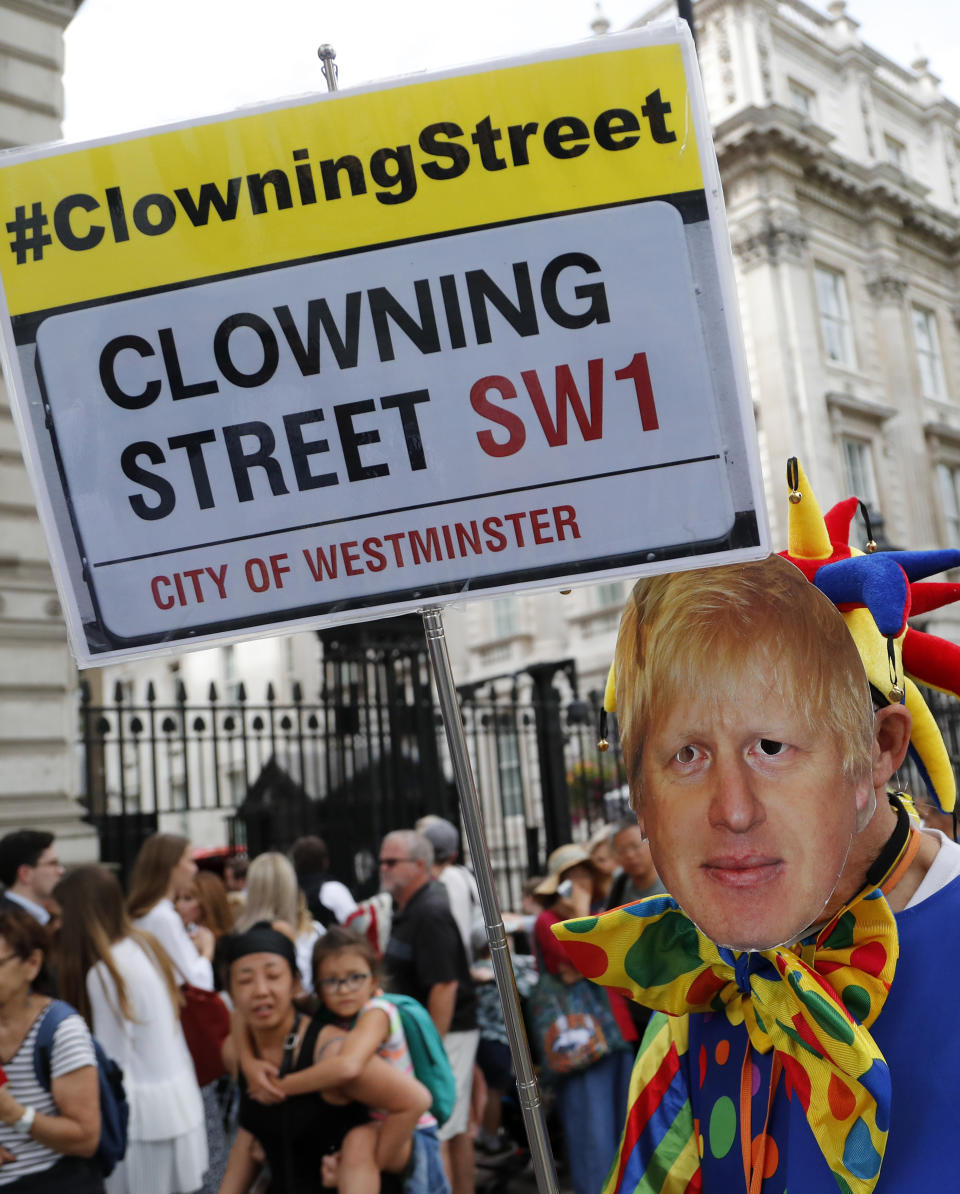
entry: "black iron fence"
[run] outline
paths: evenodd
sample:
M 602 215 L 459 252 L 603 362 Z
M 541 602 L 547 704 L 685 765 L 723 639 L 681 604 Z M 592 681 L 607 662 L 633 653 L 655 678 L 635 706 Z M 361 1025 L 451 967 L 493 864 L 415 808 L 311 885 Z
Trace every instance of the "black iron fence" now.
M 144 837 L 158 829 L 183 833 L 199 844 L 225 841 L 255 854 L 267 849 L 285 849 L 302 833 L 320 833 L 329 842 L 334 872 L 360 895 L 376 889 L 378 841 L 391 829 L 410 826 L 429 811 L 458 820 L 457 802 L 441 719 L 435 706 L 425 662 L 402 652 L 336 658 L 335 648 L 325 662 L 320 698 L 309 702 L 298 684 L 284 703 L 269 684 L 261 701 L 251 700 L 241 682 L 226 699 L 213 683 L 199 699 L 178 681 L 172 700 L 161 701 L 152 682 L 139 695 L 118 683 L 109 698 L 96 702 L 86 684 L 81 687 L 80 734 L 84 804 L 100 835 L 102 857 L 126 874 Z M 625 774 L 616 737 L 605 754 L 597 749 L 598 694 L 578 696 L 573 661 L 562 661 L 461 689 L 460 705 L 484 815 L 486 837 L 503 902 L 517 907 L 525 877 L 543 872 L 549 851 L 569 840 L 586 840 L 599 825 L 626 810 Z
M 399 619 L 390 623 L 389 639 L 374 624 L 330 634 L 325 641 L 319 696 L 311 702 L 296 683 L 289 701 L 280 701 L 269 683 L 262 700 L 251 700 L 242 682 L 225 698 L 212 683 L 200 699 L 179 682 L 170 701 L 159 700 L 152 682 L 139 695 L 118 683 L 109 700 L 95 701 L 87 685 L 81 687 L 80 722 L 82 799 L 101 837 L 101 856 L 126 874 L 144 837 L 160 829 L 183 833 L 199 844 L 226 842 L 255 854 L 267 849 L 286 850 L 301 833 L 319 833 L 329 841 L 334 873 L 362 896 L 377 888 L 377 849 L 384 834 L 432 812 L 458 820 L 457 802 L 441 719 L 435 705 L 419 620 L 413 619 L 406 639 Z M 543 872 L 550 850 L 571 840 L 586 841 L 598 826 L 628 814 L 626 778 L 613 718 L 608 752 L 597 749 L 598 693 L 579 694 L 574 662 L 564 659 L 459 689 L 460 706 L 483 812 L 488 845 L 503 904 L 517 907 L 524 877 Z M 960 705 L 937 691 L 923 690 L 953 759 L 960 759 Z M 917 770 L 908 761 L 897 780 L 911 792 L 924 793 Z

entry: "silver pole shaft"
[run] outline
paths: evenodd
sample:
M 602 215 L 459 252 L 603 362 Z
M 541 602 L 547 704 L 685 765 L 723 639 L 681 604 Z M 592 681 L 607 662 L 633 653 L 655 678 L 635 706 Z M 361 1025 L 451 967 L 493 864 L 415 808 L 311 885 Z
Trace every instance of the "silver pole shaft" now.
M 465 829 L 475 873 L 507 1035 L 516 1073 L 518 1096 L 528 1139 L 539 1194 L 558 1194 L 558 1180 L 546 1130 L 539 1087 L 533 1066 L 484 832 L 480 805 L 447 648 L 441 610 L 422 609 L 421 614 L 461 804 Z

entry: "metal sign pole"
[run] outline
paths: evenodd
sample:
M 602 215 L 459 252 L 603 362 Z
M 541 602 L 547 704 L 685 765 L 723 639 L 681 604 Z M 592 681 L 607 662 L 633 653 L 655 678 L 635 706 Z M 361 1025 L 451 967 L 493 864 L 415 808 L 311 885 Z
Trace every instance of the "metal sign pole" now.
M 515 1068 L 519 1102 L 527 1135 L 539 1194 L 558 1194 L 558 1180 L 547 1134 L 539 1086 L 533 1066 L 487 847 L 480 807 L 446 643 L 441 610 L 432 608 L 420 610 L 459 795 L 466 834 L 474 869 L 509 1044 Z M 317 49 L 328 91 L 338 91 L 334 46 L 325 43 Z
M 518 1096 L 528 1139 L 539 1194 L 558 1194 L 558 1180 L 546 1130 L 539 1085 L 534 1071 L 485 837 L 479 801 L 446 643 L 441 610 L 422 609 L 421 614 L 461 804 L 465 829 L 475 873 L 506 1030 L 516 1073 Z

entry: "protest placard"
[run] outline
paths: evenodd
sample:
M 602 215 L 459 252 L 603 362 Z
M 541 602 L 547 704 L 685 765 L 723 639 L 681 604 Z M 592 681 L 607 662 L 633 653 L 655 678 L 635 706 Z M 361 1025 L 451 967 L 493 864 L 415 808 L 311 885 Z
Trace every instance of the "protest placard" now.
M 0 165 L 0 216 L 8 236 L 0 251 L 6 372 L 76 654 L 84 665 L 241 633 L 398 612 L 487 593 L 766 554 L 768 549 L 751 414 L 737 337 L 731 265 L 715 160 L 688 34 L 672 24 L 529 58 L 270 106 L 110 140 L 13 153 Z

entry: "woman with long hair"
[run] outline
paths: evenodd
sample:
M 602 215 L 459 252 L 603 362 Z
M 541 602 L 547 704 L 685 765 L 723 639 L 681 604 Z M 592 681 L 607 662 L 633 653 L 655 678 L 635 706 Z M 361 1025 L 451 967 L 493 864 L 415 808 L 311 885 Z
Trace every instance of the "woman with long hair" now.
M 190 884 L 197 872 L 189 840 L 177 835 L 161 833 L 147 838 L 139 851 L 131 876 L 127 907 L 135 927 L 149 932 L 156 938 L 171 962 L 178 984 L 187 984 L 209 991 L 214 990 L 213 956 L 215 944 L 213 934 L 205 926 L 199 926 L 192 938 L 176 910 L 173 901 L 178 890 Z M 201 1088 L 205 1115 L 210 1164 L 203 1187 L 204 1191 L 217 1191 L 226 1163 L 227 1145 L 217 1093 L 217 1081 L 210 1081 Z
M 215 989 L 219 991 L 226 988 L 224 953 L 225 938 L 234 930 L 234 915 L 228 902 L 226 888 L 219 876 L 209 871 L 199 870 L 188 887 L 180 890 L 176 895 L 175 906 L 190 936 L 195 936 L 199 925 L 212 931 L 215 942 L 213 962 Z
M 197 871 L 189 841 L 177 835 L 161 833 L 147 837 L 138 853 L 131 876 L 127 907 L 135 926 L 152 934 L 166 952 L 175 970 L 178 983 L 187 983 L 206 990 L 213 990 L 212 960 L 214 947 L 213 933 L 201 926 L 191 938 L 175 909 L 173 901 L 178 891 L 191 883 Z
M 293 865 L 287 857 L 277 852 L 267 852 L 260 855 L 250 863 L 247 874 L 246 904 L 236 923 L 237 932 L 245 932 L 255 924 L 265 921 L 287 927 L 295 941 L 298 970 L 303 988 L 308 994 L 313 988 L 312 959 L 314 946 L 325 930 L 308 912 L 305 898 L 300 891 Z
M 54 894 L 64 912 L 57 963 L 61 995 L 77 1009 L 109 1055 L 121 1066 L 130 1113 L 127 1154 L 107 1180 L 107 1194 L 190 1194 L 201 1186 L 208 1159 L 203 1106 L 192 1063 L 179 1021 L 180 994 L 172 966 L 165 952 L 150 934 L 133 926 L 126 912 L 119 882 L 105 867 L 93 865 L 77 867 L 59 883 Z
M 215 941 L 233 931 L 235 918 L 228 901 L 226 888 L 219 876 L 210 871 L 198 870 L 189 884 L 177 891 L 174 902 L 175 907 L 189 934 L 194 937 L 198 925 L 210 929 Z
M 35 1044 L 52 1001 L 30 989 L 41 968 L 48 942 L 47 931 L 28 913 L 11 906 L 0 908 L 0 1063 L 5 1077 L 0 1089 L 0 1191 L 30 1190 L 30 1194 L 104 1194 L 100 1167 L 92 1160 L 101 1138 L 97 1062 L 89 1031 L 79 1015 L 69 1015 L 58 1024 L 52 1038 L 48 1086 L 39 1082 L 34 1065 Z

